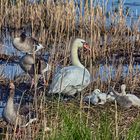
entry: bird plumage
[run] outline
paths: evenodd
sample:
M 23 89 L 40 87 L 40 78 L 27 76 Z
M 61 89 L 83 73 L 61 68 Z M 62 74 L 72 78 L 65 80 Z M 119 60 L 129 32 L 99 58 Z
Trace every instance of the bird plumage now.
M 27 53 L 31 53 L 36 52 L 43 48 L 44 48 L 37 40 L 32 37 L 27 37 L 25 33 L 26 32 L 22 32 L 20 36 L 13 39 L 13 45 L 17 50 L 22 51 Z
M 8 123 L 12 125 L 16 125 L 17 124 L 19 126 L 26 125 L 30 119 L 29 117 L 30 117 L 29 113 L 31 113 L 29 109 L 29 107 L 28 107 L 24 105 L 25 106 L 20 106 L 18 103 L 18 105 L 14 103 L 15 87 L 15 85 L 11 82 L 9 85 L 10 90 L 8 99 L 5 107 L 3 111 L 3 117 L 7 123 Z
M 63 68 L 58 71 L 57 72 L 53 77 L 49 92 L 50 94 L 61 93 L 65 95 L 72 96 L 76 93 L 79 92 L 88 86 L 91 80 L 91 78 L 90 74 L 86 68 L 80 63 L 78 56 L 78 48 L 82 48 L 84 47 L 88 48 L 88 46 L 85 41 L 85 40 L 77 38 L 77 40 L 76 38 L 72 44 L 71 50 L 72 66 L 68 66 Z

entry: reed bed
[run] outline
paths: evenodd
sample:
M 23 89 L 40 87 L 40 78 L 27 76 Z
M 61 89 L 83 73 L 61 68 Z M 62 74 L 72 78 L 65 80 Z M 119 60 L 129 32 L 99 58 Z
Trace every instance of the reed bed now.
M 33 96 L 38 100 L 33 102 L 34 109 L 36 110 L 39 120 L 28 128 L 23 129 L 19 137 L 16 134 L 16 130 L 9 132 L 8 128 L 1 133 L 1 139 L 26 139 L 31 139 L 42 140 L 42 139 L 59 140 L 75 140 L 91 140 L 95 139 L 100 140 L 108 140 L 115 139 L 113 140 L 125 139 L 130 140 L 135 139 L 139 139 L 140 135 L 139 130 L 140 125 L 139 114 L 139 109 L 135 108 L 125 110 L 113 104 L 108 103 L 104 106 L 92 106 L 84 104 L 85 103 L 80 104 L 80 96 L 76 97 L 76 99 L 67 102 L 58 100 L 58 98 L 46 96 L 51 79 L 57 65 L 60 64 L 63 66 L 71 65 L 70 52 L 70 43 L 73 38 L 79 37 L 87 40 L 92 48 L 92 52 L 88 54 L 81 50 L 80 58 L 82 62 L 89 70 L 91 74 L 95 76 L 103 64 L 111 74 L 113 66 L 116 70 L 114 76 L 109 76 L 107 80 L 103 81 L 99 75 L 96 80 L 96 81 L 90 84 L 86 90 L 82 91 L 83 95 L 87 94 L 96 88 L 98 88 L 105 92 L 107 91 L 109 86 L 113 86 L 117 89 L 119 89 L 121 83 L 126 83 L 128 91 L 132 91 L 139 96 L 140 87 L 139 72 L 138 66 L 139 62 L 139 48 L 140 44 L 139 39 L 139 33 L 138 29 L 139 25 L 139 18 L 130 28 L 126 24 L 126 19 L 128 15 L 124 15 L 122 5 L 118 5 L 118 12 L 108 13 L 109 17 L 106 16 L 105 8 L 98 5 L 95 7 L 91 7 L 92 3 L 86 2 L 84 9 L 85 13 L 83 17 L 82 12 L 80 12 L 78 17 L 75 10 L 79 7 L 72 2 L 65 1 L 65 3 L 61 2 L 54 3 L 50 2 L 43 2 L 32 4 L 25 0 L 18 0 L 14 3 L 11 0 L 7 1 L 0 1 L 0 26 L 1 30 L 0 32 L 1 36 L 7 30 L 12 38 L 19 35 L 23 28 L 42 43 L 45 47 L 45 50 L 41 51 L 42 56 L 47 51 L 51 54 L 50 59 L 50 63 L 52 67 L 52 72 L 48 74 L 46 86 L 44 87 L 37 87 L 32 91 L 27 90 L 25 94 Z M 10 81 L 4 80 L 8 82 L 4 83 L 3 72 L 0 77 L 0 81 L 3 86 L 3 91 L 6 91 L 5 85 Z M 22 84 L 21 78 L 14 78 L 17 89 L 20 89 L 20 84 Z M 122 76 L 123 68 L 124 64 L 128 66 L 128 71 L 125 77 Z M 18 57 L 16 54 L 9 56 L 11 61 Z M 1 59 L 6 60 L 8 56 L 0 53 Z M 136 64 L 136 68 L 135 73 L 132 65 Z M 108 19 L 111 24 L 106 24 Z M 52 130 L 48 131 L 48 126 Z M 30 128 L 30 138 L 28 132 Z M 104 72 L 104 76 L 108 73 Z M 82 11 L 82 9 L 78 10 Z

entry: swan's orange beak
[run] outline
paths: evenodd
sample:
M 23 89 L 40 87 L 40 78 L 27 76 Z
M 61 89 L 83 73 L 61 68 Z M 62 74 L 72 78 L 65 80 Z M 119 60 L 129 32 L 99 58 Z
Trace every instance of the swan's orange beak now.
M 84 48 L 90 51 L 91 51 L 91 50 L 90 46 L 86 43 L 84 43 L 83 46 Z

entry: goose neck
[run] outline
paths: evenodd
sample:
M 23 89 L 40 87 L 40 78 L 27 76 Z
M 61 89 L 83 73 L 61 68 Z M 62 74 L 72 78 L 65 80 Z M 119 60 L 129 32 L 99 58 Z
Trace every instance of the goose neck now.
M 14 97 L 15 90 L 13 89 L 11 89 L 10 92 L 10 94 L 9 98 L 13 99 Z

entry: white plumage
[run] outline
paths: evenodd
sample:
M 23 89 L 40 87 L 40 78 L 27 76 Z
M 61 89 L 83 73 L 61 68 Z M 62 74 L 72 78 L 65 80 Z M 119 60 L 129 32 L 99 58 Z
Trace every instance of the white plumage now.
M 84 46 L 87 50 L 88 49 L 88 45 L 86 44 L 85 40 L 81 39 L 77 38 L 79 39 L 75 39 L 72 46 L 71 51 L 72 62 L 73 66 L 71 66 L 65 67 L 61 69 L 55 74 L 50 87 L 49 93 L 55 94 L 56 93 L 63 93 L 65 95 L 69 95 L 73 96 L 76 93 L 82 90 L 88 86 L 91 80 L 91 78 L 90 74 L 86 68 L 80 63 L 78 56 L 78 48 L 83 48 Z
M 94 104 L 92 105 L 105 104 L 107 100 L 106 96 L 107 98 L 107 94 L 106 93 L 102 93 L 99 89 L 95 89 L 92 93 L 92 94 L 87 96 L 83 98 L 83 101 L 89 103 Z
M 61 93 L 69 95 L 73 95 L 77 92 L 83 90 L 90 82 L 90 76 L 89 72 L 82 68 L 73 66 L 68 66 L 70 67 L 65 67 L 58 72 L 54 77 L 53 81 L 51 85 L 51 91 L 49 92 L 54 93 Z

